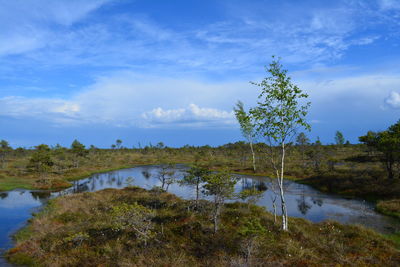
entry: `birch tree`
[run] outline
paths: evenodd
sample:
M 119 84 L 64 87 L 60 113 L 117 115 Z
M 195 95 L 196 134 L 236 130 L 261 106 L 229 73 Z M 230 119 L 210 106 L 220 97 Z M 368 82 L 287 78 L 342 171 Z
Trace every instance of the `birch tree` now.
M 288 144 L 295 135 L 299 128 L 310 130 L 310 126 L 305 119 L 311 102 L 303 102 L 308 96 L 299 87 L 293 84 L 290 78 L 280 62 L 273 57 L 272 63 L 266 69 L 268 76 L 259 83 L 251 82 L 262 89 L 258 99 L 258 105 L 249 111 L 254 121 L 256 130 L 260 135 L 264 136 L 269 148 L 268 157 L 272 164 L 278 182 L 278 186 L 281 203 L 282 221 L 282 230 L 288 231 L 288 219 L 284 193 L 285 191 L 284 184 L 285 156 Z
M 242 134 L 248 142 L 250 145 L 250 147 L 252 155 L 252 159 L 253 171 L 256 172 L 256 165 L 255 154 L 253 146 L 254 141 L 255 137 L 255 131 L 254 126 L 251 120 L 251 117 L 246 112 L 244 109 L 244 104 L 240 101 L 238 101 L 234 109 L 235 114 L 236 118 L 239 123 L 241 130 Z

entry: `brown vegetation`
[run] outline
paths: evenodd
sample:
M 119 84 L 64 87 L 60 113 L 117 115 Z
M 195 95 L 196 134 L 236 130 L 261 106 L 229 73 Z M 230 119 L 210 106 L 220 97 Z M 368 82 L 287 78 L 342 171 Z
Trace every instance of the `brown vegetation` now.
M 400 252 L 394 248 L 393 243 L 374 232 L 357 226 L 345 226 L 335 222 L 326 222 L 315 224 L 305 220 L 290 218 L 291 222 L 289 232 L 282 232 L 279 226 L 274 223 L 273 216 L 261 207 L 239 203 L 227 203 L 221 215 L 221 229 L 214 234 L 210 214 L 213 204 L 202 200 L 197 210 L 193 209 L 194 202 L 183 200 L 171 194 L 155 191 L 147 191 L 137 187 L 120 190 L 109 189 L 94 193 L 85 193 L 62 197 L 52 200 L 49 206 L 33 218 L 28 226 L 18 234 L 16 247 L 8 252 L 9 259 L 16 264 L 51 266 L 240 266 L 244 265 L 261 266 L 333 266 L 337 265 L 354 266 L 397 266 L 400 261 Z

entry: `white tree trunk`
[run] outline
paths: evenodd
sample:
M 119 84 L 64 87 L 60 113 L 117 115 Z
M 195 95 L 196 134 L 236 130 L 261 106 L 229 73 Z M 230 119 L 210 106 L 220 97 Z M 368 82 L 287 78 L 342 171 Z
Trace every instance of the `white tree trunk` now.
M 282 142 L 281 147 L 282 151 L 281 158 L 281 168 L 280 173 L 278 178 L 278 182 L 280 193 L 281 200 L 282 220 L 282 230 L 287 231 L 288 231 L 288 219 L 286 205 L 285 201 L 283 184 L 284 176 L 284 170 L 285 150 L 285 146 L 284 142 Z
M 250 146 L 252 154 L 252 155 L 253 171 L 256 172 L 256 168 L 255 155 L 253 147 L 252 141 L 250 141 Z

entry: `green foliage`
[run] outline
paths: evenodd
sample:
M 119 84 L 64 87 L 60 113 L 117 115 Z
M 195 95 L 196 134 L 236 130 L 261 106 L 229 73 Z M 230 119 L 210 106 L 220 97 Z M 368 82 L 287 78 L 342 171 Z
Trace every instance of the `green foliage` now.
M 213 212 L 214 230 L 215 234 L 218 230 L 219 226 L 219 218 L 221 211 L 223 205 L 226 199 L 234 198 L 234 188 L 238 180 L 238 179 L 228 172 L 226 171 L 220 171 L 222 172 L 213 173 L 205 177 L 205 183 L 203 186 L 205 195 L 214 196 L 214 212 Z
M 0 150 L 1 152 L 5 151 L 7 152 L 12 151 L 12 147 L 9 145 L 8 141 L 4 140 L 1 140 L 0 143 Z
M 306 146 L 310 144 L 310 140 L 303 131 L 302 133 L 301 131 L 301 134 L 300 132 L 296 138 L 296 145 L 301 146 Z
M 210 171 L 208 169 L 195 165 L 194 165 L 187 171 L 183 178 L 179 182 L 180 185 L 184 185 L 194 187 L 196 192 L 196 196 L 195 203 L 197 209 L 199 199 L 200 187 L 201 183 L 205 181 L 206 177 L 210 175 Z
M 172 164 L 162 164 L 156 176 L 156 177 L 161 183 L 161 189 L 165 191 L 168 191 L 168 189 L 171 184 L 175 183 L 176 180 L 175 177 L 174 165 Z
M 52 167 L 54 164 L 54 162 L 51 156 L 51 152 L 50 148 L 46 145 L 44 144 L 40 144 L 42 145 L 37 146 L 35 151 L 32 155 L 29 161 L 27 168 L 29 171 L 38 173 L 43 174 L 50 171 Z
M 369 131 L 367 135 L 359 137 L 359 140 L 364 143 L 369 147 L 373 148 L 378 151 L 382 153 L 381 161 L 383 162 L 387 171 L 389 179 L 393 179 L 396 175 L 400 177 L 400 172 L 399 168 L 400 164 L 400 119 L 398 122 L 391 126 L 385 131 L 377 133 Z
M 251 83 L 261 88 L 261 92 L 259 96 L 258 106 L 250 111 L 254 119 L 258 132 L 278 144 L 286 142 L 293 136 L 298 128 L 302 127 L 309 130 L 310 126 L 305 119 L 309 108 L 311 104 L 310 101 L 302 105 L 300 101 L 309 97 L 300 88 L 292 83 L 291 79 L 287 74 L 287 70 L 284 70 L 280 62 L 273 57 L 273 60 L 267 69 L 269 75 L 260 83 Z
M 248 142 L 252 142 L 254 140 L 255 136 L 255 131 L 254 126 L 251 120 L 251 116 L 249 116 L 244 109 L 244 104 L 240 101 L 238 101 L 234 109 L 235 114 L 236 118 L 239 123 L 243 136 L 245 137 Z
M 6 161 L 6 156 L 13 150 L 11 146 L 9 145 L 8 141 L 4 140 L 1 140 L 0 143 L 0 155 L 1 167 L 3 168 Z
M 85 147 L 85 145 L 84 145 L 77 140 L 74 140 L 72 144 L 71 145 L 71 152 L 78 157 L 84 157 L 86 156 L 88 152 Z
M 344 145 L 345 141 L 343 134 L 339 131 L 336 131 L 335 136 L 335 141 L 337 145 Z
M 286 203 L 285 205 L 283 183 L 285 166 L 286 146 L 290 144 L 290 141 L 294 136 L 300 127 L 310 131 L 310 126 L 306 121 L 306 116 L 311 102 L 301 103 L 309 96 L 297 86 L 293 84 L 290 78 L 280 62 L 274 58 L 267 69 L 268 75 L 261 83 L 252 83 L 261 88 L 261 92 L 258 98 L 258 106 L 249 111 L 255 123 L 258 134 L 265 137 L 269 145 L 269 157 L 276 174 L 280 191 L 282 215 L 282 229 L 288 231 Z M 279 146 L 279 151 L 274 147 Z
M 77 168 L 79 167 L 79 158 L 86 157 L 89 151 L 87 149 L 86 151 L 85 145 L 84 145 L 77 140 L 74 140 L 72 144 L 71 143 L 71 147 L 70 151 L 73 153 L 74 157 L 73 159 L 74 165 L 74 167 Z
M 368 130 L 367 135 L 359 137 L 359 141 L 367 145 L 367 146 L 375 148 L 377 145 L 379 137 L 379 134 L 377 132 L 369 131 Z
M 222 172 L 213 173 L 205 177 L 204 192 L 207 195 L 214 196 L 216 202 L 223 201 L 226 199 L 232 198 L 234 195 L 234 187 L 237 183 L 238 179 L 228 172 L 226 171 L 220 171 Z
M 252 121 L 253 118 L 244 110 L 244 106 L 242 102 L 238 101 L 234 110 L 237 121 L 239 122 L 242 133 L 242 134 L 246 139 L 249 142 L 253 160 L 253 171 L 256 172 L 255 151 L 254 153 L 253 144 L 257 133 L 254 128 L 255 127 Z
M 124 230 L 133 231 L 136 235 L 137 240 L 142 241 L 146 244 L 148 240 L 154 237 L 153 229 L 153 225 L 151 221 L 155 214 L 149 209 L 135 202 L 131 204 L 123 203 L 116 206 L 112 206 L 111 210 L 112 228 L 118 230 Z
M 243 220 L 243 224 L 242 225 L 238 230 L 239 234 L 242 236 L 246 237 L 250 237 L 259 236 L 264 234 L 268 231 L 262 226 L 260 218 L 256 217 L 257 218 L 252 217 L 248 217 Z
M 117 149 L 121 149 L 122 141 L 121 139 L 117 139 L 116 142 L 116 147 Z

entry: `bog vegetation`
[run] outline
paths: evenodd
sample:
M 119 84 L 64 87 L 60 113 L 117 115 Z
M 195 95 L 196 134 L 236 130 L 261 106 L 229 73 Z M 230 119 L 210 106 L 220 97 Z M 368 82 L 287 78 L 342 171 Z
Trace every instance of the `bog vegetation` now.
M 391 242 L 372 231 L 356 226 L 346 226 L 333 222 L 326 222 L 315 224 L 303 219 L 291 219 L 290 231 L 282 233 L 280 224 L 274 222 L 273 216 L 262 208 L 251 204 L 239 203 L 224 203 L 220 216 L 220 228 L 216 233 L 212 219 L 215 208 L 214 203 L 203 200 L 197 202 L 184 200 L 158 189 L 148 191 L 137 187 L 132 187 L 121 190 L 109 189 L 93 193 L 84 193 L 62 197 L 52 200 L 45 210 L 35 216 L 27 228 L 18 234 L 16 247 L 8 252 L 8 257 L 13 263 L 35 266 L 263 266 L 267 264 L 273 266 L 319 266 L 328 265 L 357 266 L 397 266 L 400 261 L 400 253 Z

